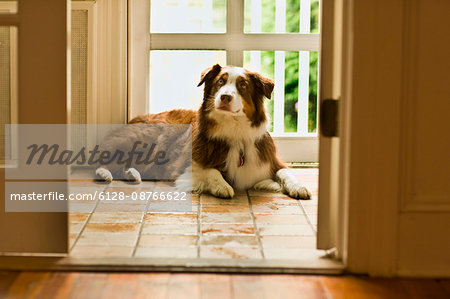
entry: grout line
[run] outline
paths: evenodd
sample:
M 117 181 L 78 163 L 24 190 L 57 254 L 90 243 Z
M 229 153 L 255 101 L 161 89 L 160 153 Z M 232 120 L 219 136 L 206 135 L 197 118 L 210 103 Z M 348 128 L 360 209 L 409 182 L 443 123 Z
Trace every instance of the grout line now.
M 317 237 L 317 231 L 311 221 L 308 216 L 309 216 L 309 215 L 304 207 L 301 202 L 301 200 L 298 200 L 298 203 L 304 214 L 304 215 L 306 218 L 309 225 L 313 231 L 314 232 L 314 236 Z
M 198 236 L 197 243 L 197 258 L 200 258 L 201 238 L 202 236 L 201 233 L 201 228 L 202 224 L 201 219 L 201 205 L 202 207 L 201 198 L 201 194 L 198 194 L 198 198 L 197 215 L 197 238 Z
M 265 259 L 264 251 L 260 237 L 259 230 L 256 223 L 255 217 L 253 211 L 252 204 L 250 198 L 250 196 L 248 190 L 246 190 L 247 197 L 249 206 L 250 208 L 250 212 L 253 223 L 254 229 L 258 244 L 258 247 L 261 253 L 263 259 Z
M 92 208 L 92 212 L 89 212 L 89 215 L 77 236 L 73 244 L 70 248 L 69 255 L 70 253 L 70 252 L 74 250 L 77 243 L 85 229 L 86 226 L 91 218 L 92 215 L 95 211 L 99 204 L 100 200 L 98 199 L 96 199 L 96 203 L 93 209 Z M 71 223 L 69 223 L 69 239 L 70 237 L 70 229 Z M 104 187 L 101 192 L 103 192 L 105 191 L 107 186 L 104 186 Z M 70 206 L 69 208 L 69 213 L 67 214 L 70 214 Z M 68 204 L 70 205 L 70 203 Z
M 143 215 L 140 222 L 140 228 L 139 226 L 138 236 L 134 247 L 132 252 L 131 257 L 135 257 L 138 245 L 140 241 L 141 236 L 145 221 L 146 216 L 150 205 L 150 201 L 148 199 L 144 210 Z M 155 186 L 153 186 L 152 191 L 155 189 Z

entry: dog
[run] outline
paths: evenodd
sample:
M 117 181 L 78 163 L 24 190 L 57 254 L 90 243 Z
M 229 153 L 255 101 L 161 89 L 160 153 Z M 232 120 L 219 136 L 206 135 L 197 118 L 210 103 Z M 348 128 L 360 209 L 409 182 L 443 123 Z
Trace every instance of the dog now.
M 300 199 L 308 199 L 312 197 L 310 191 L 300 183 L 283 162 L 277 157 L 275 145 L 268 131 L 269 119 L 264 104 L 265 97 L 270 99 L 274 88 L 274 81 L 259 74 L 240 67 L 229 66 L 223 67 L 217 64 L 202 72 L 198 87 L 204 85 L 203 101 L 198 111 L 178 109 L 156 114 L 139 115 L 131 120 L 129 124 L 190 124 L 192 128 L 192 166 L 188 166 L 188 172 L 192 174 L 192 191 L 199 193 L 208 193 L 221 198 L 233 198 L 236 190 L 244 190 L 252 188 L 256 190 L 272 192 L 282 192 L 293 198 Z M 131 169 L 125 170 L 126 176 L 129 180 L 141 181 L 138 171 Z M 100 178 L 111 180 L 112 176 L 106 168 L 99 168 L 96 172 Z

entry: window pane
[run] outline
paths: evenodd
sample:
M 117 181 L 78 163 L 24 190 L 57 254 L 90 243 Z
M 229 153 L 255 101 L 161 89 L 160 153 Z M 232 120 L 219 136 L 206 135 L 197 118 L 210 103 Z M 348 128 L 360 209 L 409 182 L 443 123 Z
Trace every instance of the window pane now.
M 319 0 L 245 0 L 245 12 L 244 33 L 318 33 L 319 13 Z
M 244 51 L 244 67 L 257 72 L 274 79 L 275 83 L 275 91 L 272 100 L 266 101 L 266 107 L 271 117 L 271 130 L 274 134 L 295 133 L 299 136 L 317 132 L 317 87 L 318 65 L 318 52 L 296 51 L 288 51 L 284 52 L 278 51 Z
M 151 0 L 151 33 L 224 33 L 226 30 L 226 0 Z
M 174 51 L 156 50 L 150 52 L 150 113 L 157 113 L 173 109 L 192 109 L 196 110 L 200 107 L 203 96 L 203 87 L 196 87 L 200 80 L 200 75 L 203 70 L 217 63 L 222 65 L 226 65 L 226 51 L 188 51 L 182 50 Z
M 309 103 L 308 110 L 309 108 L 308 115 L 308 133 L 317 133 L 317 123 L 318 101 L 318 58 L 319 56 L 317 51 L 310 51 L 309 74 Z
M 18 11 L 18 0 L 0 0 L 0 14 L 15 13 L 19 12 Z

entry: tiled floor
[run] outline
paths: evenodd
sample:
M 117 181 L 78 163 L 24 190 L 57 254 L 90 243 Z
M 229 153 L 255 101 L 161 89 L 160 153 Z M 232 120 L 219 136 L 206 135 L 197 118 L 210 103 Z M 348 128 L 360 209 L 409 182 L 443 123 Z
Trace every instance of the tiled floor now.
M 282 194 L 257 192 L 252 190 L 238 193 L 233 199 L 220 199 L 209 195 L 193 196 L 191 209 L 183 212 L 156 212 L 152 202 L 142 201 L 109 202 L 97 200 L 90 202 L 73 202 L 70 207 L 70 234 L 71 256 L 82 257 L 133 257 L 210 258 L 267 259 L 306 259 L 324 255 L 324 252 L 315 249 L 317 210 L 318 169 L 308 168 L 293 170 L 302 183 L 312 191 L 314 197 L 310 200 L 294 200 Z M 102 191 L 132 193 L 130 192 L 153 191 L 162 187 L 161 183 L 144 182 L 138 185 L 130 185 L 120 181 L 115 181 L 108 185 L 99 185 L 89 181 L 75 181 L 71 188 L 71 193 L 93 193 Z

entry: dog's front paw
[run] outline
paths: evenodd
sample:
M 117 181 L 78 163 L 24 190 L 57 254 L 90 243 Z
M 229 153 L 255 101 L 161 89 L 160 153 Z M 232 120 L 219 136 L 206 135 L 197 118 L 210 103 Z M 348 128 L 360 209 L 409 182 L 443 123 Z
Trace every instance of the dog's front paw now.
M 230 198 L 234 197 L 234 191 L 232 187 L 225 181 L 221 182 L 218 182 L 212 186 L 211 185 L 210 190 L 211 194 L 217 197 L 224 198 Z
M 101 167 L 99 168 L 97 168 L 95 172 L 97 178 L 100 180 L 107 182 L 112 182 L 113 178 L 112 174 L 111 173 L 108 169 Z
M 134 183 L 141 183 L 142 180 L 141 177 L 140 173 L 134 168 L 130 168 L 124 171 L 124 178 L 128 181 Z
M 311 197 L 312 196 L 310 191 L 305 187 L 299 184 L 294 184 L 296 185 L 286 185 L 285 188 L 286 193 L 291 197 L 297 199 L 310 199 Z
M 276 192 L 280 192 L 282 189 L 281 185 L 277 182 L 271 179 L 267 179 L 256 183 L 253 187 L 253 189 L 257 191 Z
M 276 174 L 276 176 L 279 180 L 284 192 L 291 197 L 297 199 L 310 199 L 311 195 L 310 191 L 305 187 L 301 185 L 294 175 L 288 169 L 284 168 L 279 170 Z

